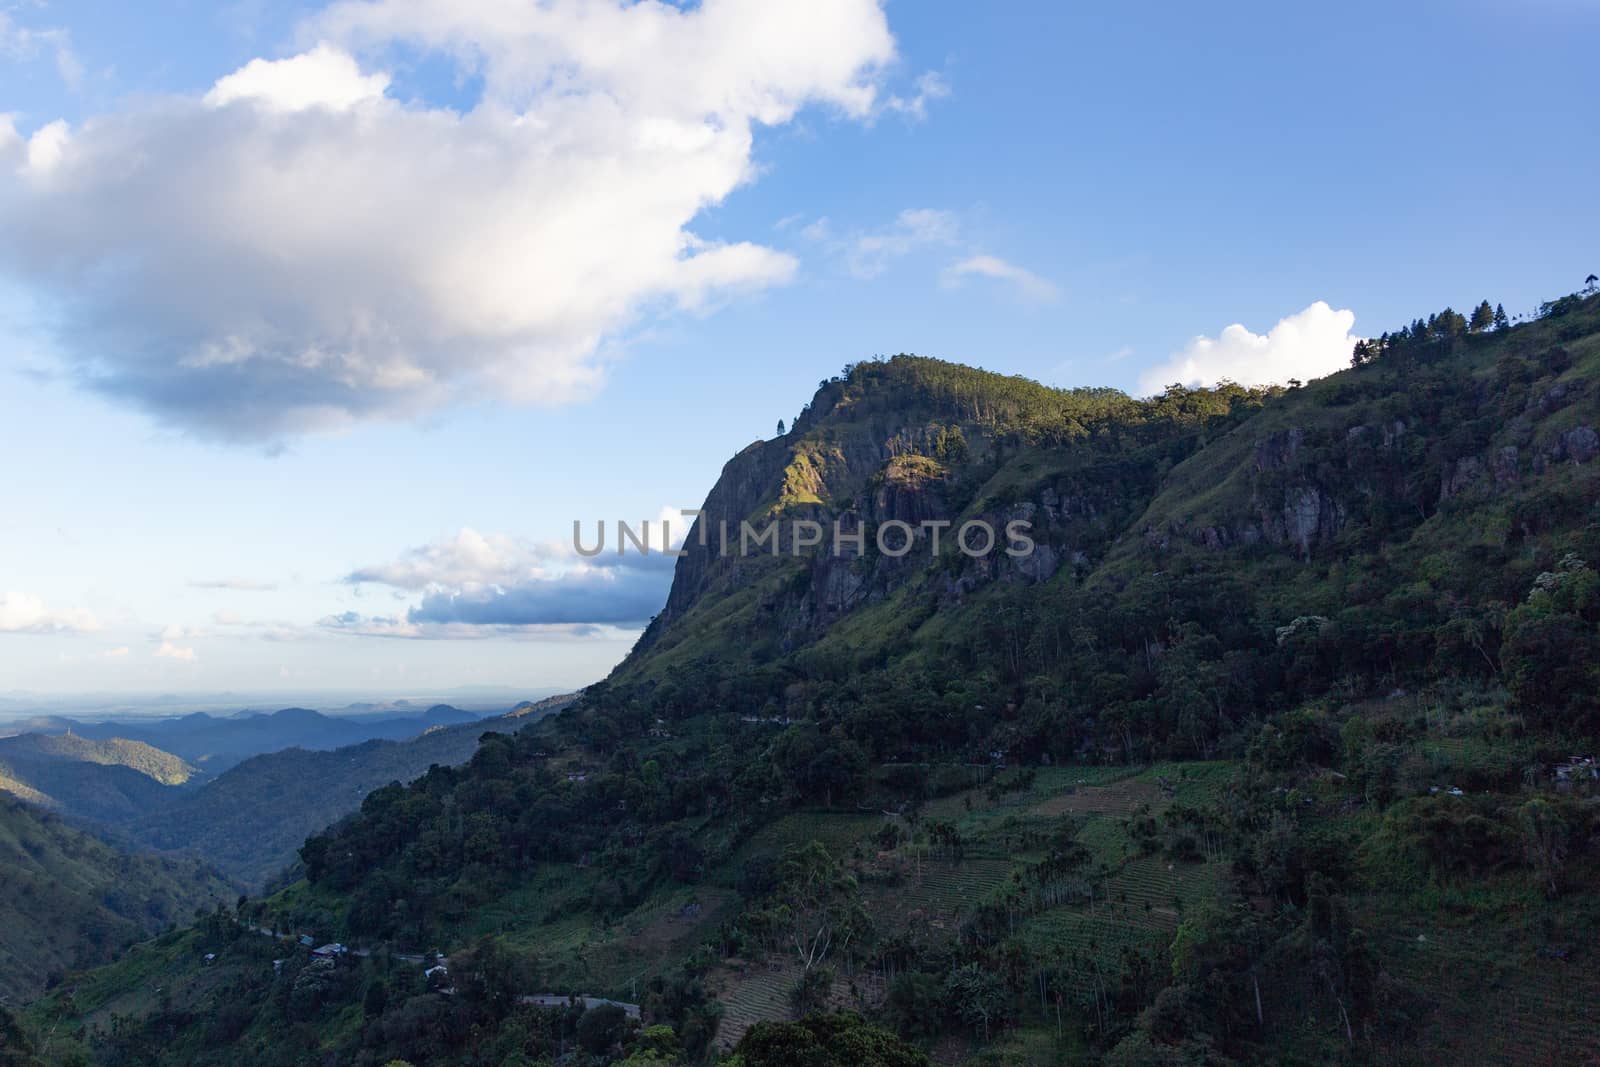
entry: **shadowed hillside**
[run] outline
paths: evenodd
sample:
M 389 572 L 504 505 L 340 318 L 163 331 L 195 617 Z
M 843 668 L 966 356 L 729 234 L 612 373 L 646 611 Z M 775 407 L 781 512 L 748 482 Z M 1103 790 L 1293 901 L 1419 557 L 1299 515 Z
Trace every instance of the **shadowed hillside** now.
M 562 708 L 573 698 L 559 697 L 524 706 L 509 715 L 457 725 L 435 727 L 407 741 L 374 740 L 326 752 L 294 748 L 248 759 L 197 790 L 187 792 L 120 829 L 145 847 L 163 851 L 186 850 L 205 859 L 253 890 L 295 862 L 304 840 L 358 809 L 367 793 L 393 782 L 408 782 L 435 766 L 452 766 L 469 760 L 485 730 L 511 729 Z
M 30 733 L 0 739 L 0 790 L 27 801 L 100 822 L 111 822 L 130 818 L 159 807 L 181 787 L 194 782 L 204 774 L 181 759 L 142 742 L 118 738 L 97 741 L 75 734 L 50 735 Z

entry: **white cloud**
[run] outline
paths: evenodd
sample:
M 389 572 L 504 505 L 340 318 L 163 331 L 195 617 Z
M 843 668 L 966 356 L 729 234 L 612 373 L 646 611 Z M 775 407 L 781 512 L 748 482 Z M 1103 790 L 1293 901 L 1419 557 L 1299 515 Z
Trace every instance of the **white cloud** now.
M 169 641 L 162 641 L 154 653 L 156 657 L 170 659 L 181 662 L 195 662 L 198 658 L 196 651 L 193 647 L 181 646 Z
M 106 659 L 122 659 L 127 658 L 131 653 L 129 646 L 118 646 L 101 652 L 100 651 L 99 656 Z
M 923 247 L 954 243 L 960 226 L 952 212 L 933 209 L 908 209 L 900 213 L 893 224 L 879 231 L 858 235 L 850 241 L 847 258 L 852 273 L 861 278 L 871 278 L 882 272 L 889 261 Z
M 955 213 L 938 209 L 919 208 L 902 210 L 891 223 L 873 230 L 857 231 L 842 236 L 836 233 L 832 221 L 825 217 L 819 218 L 800 230 L 800 236 L 810 242 L 821 245 L 830 253 L 841 258 L 850 274 L 859 279 L 867 280 L 882 274 L 893 261 L 925 247 L 954 244 L 958 240 L 960 225 Z
M 621 533 L 615 521 L 605 520 L 604 550 L 594 556 L 581 556 L 571 543 L 536 543 L 504 535 L 484 535 L 472 529 L 409 550 L 390 563 L 357 568 L 344 578 L 349 585 L 380 584 L 422 598 L 401 618 L 367 617 L 352 612 L 322 620 L 326 628 L 368 636 L 463 637 L 462 627 L 535 629 L 548 626 L 637 627 L 662 607 L 669 587 L 676 558 L 663 552 L 669 532 L 671 548 L 682 544 L 691 522 L 675 510 L 664 509 L 650 520 L 630 520 L 627 527 L 651 549 L 644 554 L 629 539 L 626 553 L 616 551 Z M 580 537 L 585 550 L 598 544 L 598 521 L 583 522 Z
M 869 280 L 883 274 L 893 262 L 917 252 L 935 248 L 952 249 L 965 256 L 941 271 L 941 284 L 947 288 L 959 287 L 973 274 L 997 279 L 1012 285 L 1023 300 L 1039 303 L 1053 301 L 1058 294 L 1055 285 L 1027 270 L 992 255 L 982 254 L 963 233 L 961 218 L 953 211 L 929 208 L 903 209 L 891 223 L 877 228 L 839 233 L 830 218 L 822 217 L 797 230 L 801 238 L 818 245 L 842 262 L 846 270 L 856 279 Z
M 273 591 L 277 589 L 276 583 L 264 582 L 235 576 L 219 579 L 202 579 L 192 580 L 187 584 L 193 589 L 256 592 Z
M 915 95 L 909 98 L 892 95 L 885 100 L 885 109 L 905 115 L 910 118 L 918 121 L 925 120 L 929 103 L 936 100 L 947 98 L 951 91 L 945 78 L 939 72 L 929 71 L 917 78 Z
M 0 633 L 81 633 L 99 630 L 102 626 L 92 613 L 80 609 L 51 611 L 42 599 L 35 595 L 14 591 L 0 593 Z
M 1255 334 L 1239 323 L 1226 327 L 1216 339 L 1201 335 L 1165 362 L 1140 374 L 1139 389 L 1147 395 L 1157 393 L 1170 384 L 1213 385 L 1224 379 L 1244 385 L 1283 384 L 1292 379 L 1308 381 L 1347 367 L 1357 336 L 1351 332 L 1356 318 L 1353 310 L 1337 310 L 1320 300 L 1299 312 L 1282 319 L 1265 334 Z
M 405 417 L 475 395 L 557 404 L 592 391 L 602 380 L 598 346 L 642 315 L 788 281 L 797 266 L 792 256 L 751 242 L 707 240 L 690 229 L 699 215 L 755 176 L 751 153 L 756 127 L 786 122 L 815 102 L 868 120 L 895 47 L 878 0 L 708 0 L 692 7 L 600 0 L 517 5 L 453 0 L 338 2 L 308 25 L 301 55 L 246 64 L 201 95 L 152 99 L 26 140 L 0 121 L 0 268 L 58 310 L 57 344 L 84 384 L 192 432 L 232 440 L 270 440 L 372 418 Z M 396 99 L 386 88 L 390 56 L 445 55 L 461 74 L 482 76 L 483 96 L 464 113 Z
M 347 575 L 346 581 L 352 584 L 373 583 L 413 592 L 433 588 L 478 585 L 505 585 L 552 575 L 550 565 L 559 552 L 552 546 L 542 546 L 504 535 L 492 534 L 486 536 L 471 528 L 464 528 L 455 535 L 408 550 L 392 562 L 359 568 Z
M 156 639 L 162 642 L 175 642 L 185 640 L 191 640 L 205 635 L 200 629 L 179 624 L 167 624 L 159 634 Z
M 363 75 L 356 61 L 346 53 L 324 43 L 303 54 L 279 61 L 255 59 L 237 71 L 217 81 L 203 99 L 207 105 L 219 107 L 241 101 L 275 111 L 292 112 L 318 107 L 336 111 L 346 111 L 360 104 L 380 100 L 391 81 L 386 74 Z
M 18 25 L 5 10 L 0 10 L 0 56 L 17 61 L 32 60 L 42 52 L 48 52 L 53 58 L 58 74 L 69 89 L 77 90 L 81 83 L 84 68 L 71 47 L 70 35 L 67 30 L 55 27 L 36 29 Z
M 999 280 L 1014 286 L 1018 296 L 1029 302 L 1044 303 L 1054 301 L 1059 293 L 1054 284 L 1023 268 L 992 255 L 977 254 L 950 265 L 942 273 L 942 282 L 947 287 L 959 287 L 968 277 L 977 276 Z

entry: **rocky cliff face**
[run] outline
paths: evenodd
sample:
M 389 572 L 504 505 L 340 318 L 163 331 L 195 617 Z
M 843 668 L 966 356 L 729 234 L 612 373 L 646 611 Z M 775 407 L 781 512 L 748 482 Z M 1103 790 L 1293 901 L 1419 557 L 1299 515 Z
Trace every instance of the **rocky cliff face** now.
M 778 632 L 785 651 L 804 645 L 847 614 L 915 585 L 931 610 L 939 610 L 996 581 L 1041 584 L 1067 569 L 1083 573 L 1146 504 L 1159 482 L 1158 466 L 1190 429 L 1153 432 L 1154 445 L 1091 437 L 1077 424 L 1047 440 L 998 414 L 981 388 L 1017 389 L 1016 380 L 938 364 L 976 378 L 978 387 L 943 393 L 924 389 L 914 375 L 933 362 L 900 358 L 860 369 L 848 380 L 825 383 L 791 434 L 751 444 L 728 461 L 688 536 L 666 606 L 635 652 L 636 659 L 701 606 L 765 582 L 757 612 L 765 629 Z M 821 544 L 796 551 L 797 523 L 819 523 Z M 1084 403 L 1082 396 L 1026 384 L 1046 400 Z M 959 530 L 975 522 L 966 542 L 971 554 L 960 551 Z M 1033 546 L 1005 535 L 1016 522 Z M 778 526 L 777 542 L 758 541 L 771 523 Z M 1109 396 L 1094 403 L 1135 404 L 1125 397 Z
M 1570 351 L 1550 339 L 1564 335 L 1592 336 L 1600 297 L 1582 320 L 1481 337 L 1424 360 L 1352 371 L 1279 394 L 1198 392 L 1139 401 L 1106 392 L 1065 392 L 933 361 L 902 357 L 857 368 L 848 378 L 826 382 L 790 434 L 749 446 L 727 463 L 688 539 L 666 607 L 635 651 L 635 661 L 670 633 L 729 617 L 730 598 L 741 595 L 750 612 L 742 632 L 777 636 L 779 653 L 803 647 L 855 611 L 898 596 L 924 615 L 946 611 L 993 583 L 1074 582 L 1107 575 L 1113 584 L 1162 569 L 1173 552 L 1274 554 L 1303 563 L 1336 559 L 1352 545 L 1407 538 L 1438 514 L 1488 506 L 1543 489 L 1600 458 L 1600 398 L 1585 341 Z M 997 549 L 974 559 L 954 549 L 954 532 L 966 521 L 981 521 L 1002 537 Z M 900 523 L 915 531 L 909 553 L 879 551 L 877 531 Z M 1032 552 L 1008 555 L 1003 532 L 1010 522 L 1027 522 Z M 796 522 L 820 523 L 822 545 L 795 553 Z M 742 523 L 758 533 L 776 521 L 778 538 L 741 551 Z M 1541 509 L 1527 507 L 1514 522 L 1538 524 Z M 903 544 L 903 528 L 884 532 L 890 548 Z M 833 552 L 835 523 L 843 536 Z

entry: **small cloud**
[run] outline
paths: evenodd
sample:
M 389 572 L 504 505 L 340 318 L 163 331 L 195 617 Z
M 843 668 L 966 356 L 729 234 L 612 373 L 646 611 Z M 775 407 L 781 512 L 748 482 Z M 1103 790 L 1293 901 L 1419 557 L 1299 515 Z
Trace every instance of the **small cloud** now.
M 1291 378 L 1306 381 L 1326 375 L 1348 366 L 1351 351 L 1358 338 L 1352 331 L 1356 313 L 1348 309 L 1336 310 L 1324 301 L 1317 301 L 1303 310 L 1282 319 L 1265 334 L 1257 334 L 1237 323 L 1224 328 L 1216 339 L 1200 335 L 1166 361 L 1141 373 L 1138 388 L 1148 396 L 1174 383 L 1193 386 L 1213 385 L 1224 379 L 1248 386 L 1287 383 Z
M 196 628 L 184 626 L 180 624 L 169 624 L 161 631 L 156 639 L 165 642 L 172 642 L 197 638 L 203 636 L 202 631 Z
M 828 217 L 820 218 L 800 230 L 800 236 L 810 242 L 824 246 L 827 251 L 841 258 L 850 274 L 859 279 L 867 280 L 882 274 L 893 261 L 924 247 L 955 244 L 959 235 L 959 221 L 954 213 L 940 209 L 918 208 L 902 210 L 890 224 L 874 230 L 858 231 L 840 237 Z
M 154 653 L 155 657 L 170 659 L 181 662 L 193 662 L 197 660 L 197 653 L 193 647 L 179 646 L 169 641 L 163 641 Z
M 977 254 L 950 265 L 942 273 L 942 282 L 948 288 L 960 287 L 968 277 L 977 276 L 999 280 L 1014 285 L 1019 296 L 1030 303 L 1048 303 L 1058 299 L 1058 289 L 1054 284 L 1021 267 L 995 256 L 984 254 Z
M 127 658 L 130 654 L 130 650 L 128 646 L 120 646 L 103 651 L 99 653 L 100 657 L 106 659 L 120 659 Z
M 41 598 L 28 593 L 9 591 L 0 595 L 0 633 L 28 633 L 41 634 L 85 633 L 100 630 L 101 625 L 94 615 L 82 609 L 50 610 Z
M 206 579 L 192 580 L 188 582 L 190 588 L 205 590 L 222 590 L 246 592 L 262 592 L 275 591 L 278 587 L 276 583 L 257 581 L 241 577 L 230 577 L 218 579 Z
M 19 61 L 32 60 L 42 53 L 48 53 L 52 56 L 58 74 L 67 88 L 75 92 L 81 86 L 84 69 L 72 47 L 69 33 L 65 28 L 51 27 L 35 29 L 16 24 L 6 10 L 0 10 L 0 55 Z
M 923 121 L 927 116 L 927 109 L 930 102 L 950 97 L 951 91 L 948 82 L 940 72 L 928 71 L 919 76 L 915 83 L 915 94 L 909 98 L 892 95 L 886 98 L 884 110 L 904 115 L 915 121 Z
M 351 55 L 324 43 L 301 55 L 279 60 L 254 59 L 235 72 L 218 80 L 203 100 L 210 107 L 223 107 L 241 101 L 279 112 L 295 112 L 316 108 L 341 111 L 382 98 L 391 80 L 386 73 L 364 75 Z

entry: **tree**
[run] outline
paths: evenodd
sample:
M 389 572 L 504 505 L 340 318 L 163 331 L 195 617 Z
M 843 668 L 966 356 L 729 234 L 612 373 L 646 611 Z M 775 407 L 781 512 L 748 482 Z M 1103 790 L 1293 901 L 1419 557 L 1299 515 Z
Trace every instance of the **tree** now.
M 1547 896 L 1552 899 L 1559 896 L 1562 886 L 1562 879 L 1571 833 L 1571 827 L 1560 805 L 1543 798 L 1534 798 L 1523 805 L 1517 815 L 1527 857 L 1543 885 Z
M 581 1048 L 594 1055 L 603 1055 L 619 1042 L 626 1027 L 628 1019 L 624 1009 L 616 1004 L 607 1003 L 598 1005 L 584 1012 L 577 1023 L 577 1038 Z
M 730 1067 L 928 1067 L 930 1062 L 923 1052 L 889 1032 L 866 1022 L 856 1015 L 841 1014 L 813 1017 L 797 1022 L 759 1022 L 747 1032 L 726 1064 Z
M 1502 305 L 1497 304 L 1495 309 L 1493 322 L 1495 329 L 1499 330 L 1509 327 L 1510 323 Z
M 913 1040 L 931 1039 L 939 1033 L 944 998 L 942 986 L 937 977 L 931 974 L 913 971 L 897 975 L 888 987 L 884 1007 L 884 1017 L 900 1035 Z
M 374 1018 L 383 1014 L 388 1002 L 388 992 L 386 984 L 381 980 L 375 980 L 368 985 L 364 996 L 363 1005 L 363 1014 L 368 1018 Z
M 787 433 L 785 421 L 781 419 L 777 421 L 776 433 L 779 437 L 783 436 Z
M 989 1040 L 992 1025 L 1005 1022 L 1011 999 L 1009 993 L 999 975 L 977 963 L 968 963 L 952 971 L 946 979 L 946 996 L 952 1010 L 964 1022 L 976 1029 L 981 1028 L 984 1040 Z
M 26 1035 L 15 1019 L 4 1006 L 0 1006 L 0 1065 L 7 1067 L 37 1067 L 40 1061 L 35 1058 L 34 1050 Z
M 819 841 L 811 841 L 806 845 L 789 848 L 781 865 L 778 898 L 784 902 L 775 909 L 775 921 L 806 973 L 817 967 L 836 951 L 846 951 L 851 943 L 870 931 L 870 922 L 859 900 L 856 880 L 835 861 Z
M 1484 300 L 1474 311 L 1469 322 L 1468 331 L 1473 334 L 1484 332 L 1492 328 L 1495 322 L 1495 313 L 1488 301 Z

